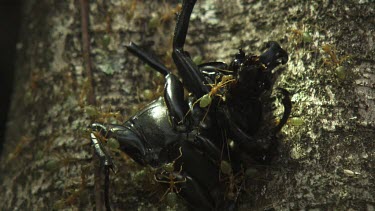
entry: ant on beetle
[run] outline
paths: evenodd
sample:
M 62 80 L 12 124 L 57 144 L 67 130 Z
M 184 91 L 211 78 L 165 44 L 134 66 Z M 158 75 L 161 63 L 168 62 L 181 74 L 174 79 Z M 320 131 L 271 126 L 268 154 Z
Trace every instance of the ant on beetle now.
M 177 193 L 178 194 L 181 190 L 182 189 L 176 186 L 176 185 L 181 183 L 185 183 L 187 181 L 185 176 L 182 175 L 182 163 L 178 172 L 173 171 L 175 167 L 175 163 L 179 158 L 183 157 L 182 156 L 181 146 L 179 149 L 180 155 L 174 160 L 170 163 L 165 164 L 162 168 L 161 166 L 162 171 L 154 175 L 154 180 L 157 182 L 162 183 L 169 184 L 169 186 L 161 198 L 160 201 L 162 201 L 167 194 L 171 192 L 173 193 Z
M 220 97 L 220 99 L 224 101 L 226 100 L 225 96 L 225 92 L 224 90 L 223 94 L 218 94 L 222 88 L 226 89 L 226 86 L 236 81 L 233 79 L 233 75 L 226 75 L 222 76 L 221 80 L 218 84 L 217 81 L 218 77 L 215 78 L 215 83 L 213 84 L 206 84 L 212 87 L 211 88 L 210 93 L 203 95 L 200 99 L 196 100 L 200 102 L 200 107 L 202 108 L 206 107 L 211 104 L 213 97 L 216 96 Z
M 222 160 L 220 166 L 219 182 L 224 182 L 226 186 L 226 191 L 225 198 L 226 198 L 232 201 L 236 201 L 243 185 L 244 179 L 244 174 L 243 169 L 242 169 L 236 173 L 234 173 L 232 168 L 229 162 Z M 223 177 L 220 175 L 224 174 L 225 176 Z
M 222 133 L 223 141 L 221 152 L 221 159 L 219 173 L 219 182 L 224 184 L 225 190 L 224 198 L 234 202 L 236 202 L 241 190 L 244 183 L 244 170 L 241 164 L 238 171 L 238 167 L 232 167 L 231 155 L 230 150 L 231 146 L 229 145 L 233 144 L 233 141 L 227 138 L 227 133 L 225 129 Z M 227 151 L 225 158 L 224 157 L 224 151 Z
M 185 115 L 185 117 L 189 114 L 196 104 L 199 102 L 199 106 L 200 108 L 204 108 L 208 107 L 206 112 L 204 116 L 201 121 L 202 123 L 204 120 L 208 113 L 213 99 L 217 96 L 221 100 L 224 102 L 226 101 L 226 97 L 225 97 L 227 90 L 227 88 L 230 84 L 235 82 L 235 80 L 232 75 L 223 75 L 220 82 L 216 82 L 220 77 L 218 74 L 215 78 L 215 83 L 211 84 L 205 84 L 207 85 L 211 87 L 211 88 L 210 92 L 204 95 L 200 98 L 195 101 L 192 105 L 188 112 Z M 222 88 L 223 89 L 225 90 L 223 92 Z

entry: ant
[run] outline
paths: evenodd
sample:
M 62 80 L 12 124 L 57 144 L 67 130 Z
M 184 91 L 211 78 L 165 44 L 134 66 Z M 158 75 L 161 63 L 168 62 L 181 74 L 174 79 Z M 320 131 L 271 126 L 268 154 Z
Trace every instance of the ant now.
M 202 122 L 203 122 L 208 113 L 211 104 L 214 97 L 216 96 L 219 97 L 223 102 L 227 101 L 225 96 L 227 86 L 232 83 L 236 81 L 235 80 L 232 75 L 223 75 L 220 82 L 217 82 L 217 81 L 219 77 L 218 75 L 215 79 L 215 83 L 213 84 L 205 84 L 207 85 L 211 87 L 211 88 L 210 92 L 204 95 L 193 103 L 191 108 L 185 115 L 185 117 L 190 113 L 192 108 L 199 102 L 199 104 L 200 108 L 204 108 L 208 107 L 208 109 L 202 120 Z M 225 88 L 224 89 L 226 90 L 222 92 L 221 89 Z M 220 91 L 223 93 L 219 94 Z
M 10 153 L 6 159 L 5 163 L 7 163 L 7 164 L 11 161 L 18 157 L 24 149 L 26 149 L 28 146 L 34 139 L 33 137 L 24 135 L 25 136 L 21 136 L 19 142 L 18 140 L 18 144 L 14 147 L 14 150 Z
M 215 78 L 215 83 L 213 84 L 206 84 L 212 87 L 209 93 L 204 95 L 199 99 L 196 101 L 199 101 L 200 105 L 201 108 L 208 107 L 206 106 L 210 105 L 214 96 L 218 96 L 222 100 L 225 102 L 225 92 L 222 94 L 218 94 L 218 93 L 222 88 L 226 88 L 226 86 L 234 82 L 233 75 L 226 75 L 222 76 L 221 80 L 218 84 L 217 81 L 218 77 Z
M 309 31 L 305 31 L 304 28 L 302 31 L 298 29 L 291 29 L 292 35 L 290 36 L 290 40 L 295 42 L 296 45 L 298 45 L 302 43 L 311 43 L 313 40 L 311 33 Z
M 244 179 L 244 172 L 242 166 L 241 169 L 236 173 L 234 173 L 231 163 L 230 155 L 229 150 L 230 146 L 233 141 L 229 139 L 227 139 L 227 135 L 225 129 L 222 135 L 223 135 L 224 139 L 224 142 L 222 147 L 221 154 L 222 159 L 220 163 L 219 180 L 221 183 L 225 183 L 226 189 L 225 199 L 228 199 L 232 201 L 236 201 L 242 188 Z M 223 158 L 224 151 L 224 147 L 226 144 L 227 156 L 228 161 L 224 159 Z M 223 178 L 222 175 L 226 175 Z
M 220 166 L 219 181 L 221 182 L 225 182 L 226 186 L 226 198 L 233 201 L 236 201 L 241 190 L 243 185 L 244 175 L 243 169 L 242 169 L 238 172 L 235 174 L 233 174 L 233 170 L 229 162 L 224 160 L 222 160 Z M 227 175 L 223 178 L 220 178 L 222 174 Z
M 211 88 L 210 92 L 204 95 L 195 102 L 198 102 L 199 100 L 199 106 L 202 108 L 204 108 L 208 106 L 208 108 L 202 120 L 202 122 L 203 122 L 207 115 L 210 108 L 213 97 L 218 96 L 220 100 L 222 100 L 224 103 L 226 100 L 225 95 L 226 91 L 226 86 L 236 81 L 233 79 L 233 75 L 223 75 L 220 82 L 218 84 L 217 81 L 218 77 L 215 78 L 215 83 L 213 84 L 206 84 L 212 87 Z M 217 93 L 222 89 L 223 87 L 225 90 L 222 94 Z M 194 104 L 195 104 L 194 102 L 193 106 L 194 108 Z
M 113 112 L 111 108 L 111 106 L 108 110 L 108 112 L 101 110 L 94 106 L 89 105 L 84 108 L 87 115 L 99 122 L 106 122 L 110 121 L 123 122 L 124 117 L 123 117 L 119 111 Z
M 327 54 L 328 54 L 328 57 L 324 58 L 323 59 L 323 64 L 333 67 L 337 67 L 341 66 L 342 63 L 350 57 L 348 56 L 344 56 L 343 58 L 339 59 L 335 51 L 334 47 L 328 44 L 326 44 L 322 46 L 322 50 Z
M 177 4 L 176 7 L 172 8 L 171 8 L 169 4 L 165 4 L 166 6 L 165 12 L 166 11 L 162 16 L 159 21 L 161 22 L 159 23 L 165 23 L 169 21 L 174 17 L 175 17 L 175 15 L 180 13 L 182 9 L 182 4 Z
M 128 7 L 127 14 L 127 18 L 128 20 L 133 18 L 134 16 L 135 11 L 137 6 L 137 0 L 132 0 L 131 4 L 130 2 L 130 7 L 128 4 L 127 7 Z
M 61 209 L 66 208 L 69 206 L 78 206 L 79 201 L 81 197 L 85 195 L 86 188 L 88 181 L 87 175 L 88 173 L 88 168 L 84 167 L 82 167 L 81 170 L 81 176 L 80 174 L 81 179 L 81 183 L 78 188 L 79 189 L 74 190 L 67 198 L 59 200 L 55 203 L 53 207 L 56 209 L 60 210 Z
M 161 198 L 160 201 L 162 201 L 168 193 L 176 193 L 178 194 L 181 190 L 181 188 L 177 187 L 177 184 L 184 183 L 187 181 L 185 176 L 182 175 L 182 163 L 179 170 L 180 171 L 176 172 L 174 171 L 174 167 L 175 163 L 178 159 L 182 157 L 182 151 L 181 146 L 179 149 L 180 155 L 170 163 L 163 165 L 162 170 L 160 173 L 156 173 L 154 176 L 154 180 L 157 182 L 162 183 L 169 184 L 169 186 Z

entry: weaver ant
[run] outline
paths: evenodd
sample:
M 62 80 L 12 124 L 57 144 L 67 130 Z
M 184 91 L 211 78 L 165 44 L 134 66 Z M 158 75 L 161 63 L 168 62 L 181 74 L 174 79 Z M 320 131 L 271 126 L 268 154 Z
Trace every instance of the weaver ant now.
M 215 83 L 211 84 L 205 84 L 211 87 L 211 90 L 206 94 L 201 97 L 194 102 L 189 110 L 185 115 L 185 117 L 189 114 L 196 104 L 199 102 L 199 106 L 200 108 L 204 108 L 208 107 L 208 109 L 205 114 L 201 122 L 203 122 L 209 111 L 212 101 L 216 95 L 221 100 L 224 102 L 226 101 L 226 97 L 225 97 L 227 90 L 228 85 L 235 82 L 233 75 L 223 75 L 220 82 L 216 82 L 220 77 L 218 74 L 215 78 Z
M 229 162 L 222 160 L 220 166 L 219 182 L 225 182 L 226 187 L 226 191 L 225 198 L 232 201 L 236 201 L 241 191 L 241 187 L 243 186 L 244 177 L 243 176 L 244 174 L 243 169 L 234 174 L 231 166 Z M 222 174 L 226 175 L 223 179 L 221 176 Z
M 341 66 L 342 63 L 349 58 L 349 56 L 345 56 L 341 58 L 340 58 L 337 56 L 335 48 L 328 44 L 326 44 L 322 46 L 322 50 L 328 55 L 326 58 L 323 58 L 323 63 L 328 66 L 334 67 L 338 67 Z
M 225 75 L 223 76 L 222 76 L 221 80 L 218 84 L 217 81 L 218 77 L 215 78 L 215 83 L 213 84 L 206 84 L 212 87 L 211 88 L 210 92 L 204 95 L 199 99 L 196 101 L 199 101 L 201 109 L 202 108 L 206 107 L 211 104 L 213 97 L 216 96 L 220 97 L 220 99 L 224 101 L 226 100 L 225 96 L 226 90 L 222 93 L 224 94 L 218 94 L 218 92 L 220 92 L 222 88 L 226 89 L 226 86 L 236 81 L 233 79 L 233 75 Z
M 227 138 L 227 134 L 225 130 L 222 133 L 224 137 L 224 143 L 222 147 L 221 154 L 221 158 L 219 176 L 219 182 L 225 184 L 225 191 L 224 198 L 231 201 L 236 202 L 242 188 L 244 179 L 244 171 L 241 165 L 240 170 L 233 170 L 233 168 L 231 164 L 230 151 L 229 152 L 230 146 L 233 142 L 232 140 L 228 139 Z M 227 156 L 228 161 L 223 158 L 224 147 L 226 144 Z M 221 176 L 224 175 L 224 177 Z
M 179 149 L 180 155 L 174 160 L 170 163 L 165 164 L 161 169 L 161 172 L 155 174 L 153 179 L 157 182 L 162 183 L 169 184 L 169 186 L 161 198 L 160 201 L 162 201 L 167 194 L 170 193 L 176 193 L 178 194 L 181 190 L 181 188 L 177 187 L 177 184 L 185 183 L 186 181 L 186 177 L 182 175 L 182 163 L 178 172 L 174 172 L 175 167 L 175 163 L 182 155 L 181 146 Z

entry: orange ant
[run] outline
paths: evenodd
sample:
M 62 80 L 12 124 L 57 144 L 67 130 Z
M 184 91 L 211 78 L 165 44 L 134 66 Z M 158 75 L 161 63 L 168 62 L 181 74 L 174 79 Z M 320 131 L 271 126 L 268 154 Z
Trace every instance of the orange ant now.
M 323 58 L 323 63 L 328 66 L 335 67 L 339 67 L 343 62 L 349 58 L 349 56 L 346 56 L 340 59 L 338 57 L 335 51 L 334 47 L 328 44 L 326 44 L 322 46 L 322 50 L 327 54 L 328 54 L 328 56 L 327 58 Z
M 233 200 L 235 201 L 237 199 L 243 183 L 244 178 L 244 174 L 243 169 L 235 174 L 233 174 L 233 170 L 229 162 L 224 160 L 222 160 L 220 166 L 219 182 L 225 182 L 226 186 L 226 193 L 225 197 L 229 199 L 229 200 Z M 221 174 L 227 175 L 223 178 L 221 178 Z
M 131 5 L 130 3 L 130 7 L 128 7 L 127 14 L 127 18 L 128 20 L 134 17 L 134 15 L 137 5 L 137 0 L 132 0 Z
M 167 12 L 163 14 L 163 15 L 160 19 L 160 23 L 164 23 L 168 21 L 176 14 L 180 13 L 182 8 L 182 5 L 181 4 L 177 4 L 175 8 L 170 9 L 170 8 L 169 4 L 166 4 L 166 10 Z
M 123 117 L 120 113 L 119 111 L 115 112 L 110 111 L 112 110 L 110 107 L 108 112 L 102 111 L 99 109 L 93 106 L 89 105 L 90 106 L 85 106 L 85 111 L 87 114 L 89 116 L 95 120 L 95 121 L 104 122 L 108 122 L 108 119 L 113 120 L 113 119 L 119 122 L 123 122 Z
M 13 151 L 10 153 L 9 154 L 5 162 L 7 164 L 14 159 L 18 157 L 19 153 L 20 155 L 22 151 L 27 148 L 30 143 L 34 140 L 34 138 L 30 136 L 21 136 L 19 140 L 17 145 L 15 146 Z
M 78 190 L 73 191 L 67 198 L 57 201 L 54 205 L 54 208 L 58 209 L 62 209 L 67 207 L 68 206 L 72 206 L 77 204 L 78 203 L 79 199 L 85 192 L 87 184 L 87 168 L 81 168 L 81 183 L 78 189 Z
M 223 133 L 224 139 L 224 143 L 222 147 L 222 151 L 221 153 L 223 157 L 224 147 L 224 145 L 227 145 L 227 156 L 229 161 L 224 160 L 223 158 L 221 162 L 220 161 L 219 182 L 224 183 L 225 183 L 226 189 L 226 193 L 225 198 L 229 199 L 230 200 L 236 201 L 241 190 L 243 184 L 244 178 L 244 172 L 242 168 L 241 169 L 241 170 L 234 174 L 233 169 L 230 163 L 230 159 L 229 148 L 231 144 L 233 141 L 227 139 L 226 131 L 225 129 Z M 226 176 L 222 178 L 222 175 Z
M 310 33 L 311 32 L 306 31 L 302 31 L 298 29 L 291 29 L 292 34 L 290 38 L 291 42 L 293 40 L 295 40 L 296 45 L 297 45 L 301 43 L 310 43 L 314 40 L 313 39 Z
M 204 108 L 211 104 L 213 97 L 216 96 L 221 97 L 219 98 L 225 102 L 226 98 L 225 97 L 225 93 L 223 94 L 218 94 L 218 93 L 222 88 L 226 88 L 227 85 L 234 82 L 233 75 L 224 75 L 219 83 L 217 83 L 217 78 L 215 78 L 215 83 L 213 84 L 206 84 L 212 87 L 209 93 L 204 95 L 199 99 L 196 101 L 199 101 L 200 105 L 200 107 Z
M 174 171 L 174 167 L 176 160 L 178 160 L 182 155 L 181 146 L 179 149 L 180 155 L 174 160 L 170 163 L 165 164 L 162 168 L 162 172 L 158 173 L 154 175 L 154 179 L 156 182 L 169 184 L 168 188 L 163 195 L 160 200 L 161 201 L 163 200 L 165 196 L 169 193 L 176 193 L 178 194 L 181 190 L 181 188 L 177 187 L 177 184 L 184 183 L 187 181 L 185 177 L 181 175 L 182 169 L 182 165 L 180 166 L 180 170 L 177 172 Z
M 217 93 L 223 88 L 227 89 L 225 88 L 231 83 L 235 82 L 235 80 L 232 75 L 225 75 L 221 77 L 221 81 L 217 83 L 217 81 L 218 77 L 215 78 L 215 83 L 213 84 L 205 84 L 212 87 L 211 88 L 210 92 L 204 95 L 200 98 L 195 101 L 192 105 L 192 109 L 199 101 L 199 107 L 204 108 L 208 107 L 208 109 L 205 115 L 202 120 L 203 122 L 207 115 L 211 104 L 214 97 L 217 96 L 225 103 L 226 99 L 225 94 L 226 90 L 221 94 Z M 185 114 L 185 118 L 191 111 L 190 108 L 189 111 Z

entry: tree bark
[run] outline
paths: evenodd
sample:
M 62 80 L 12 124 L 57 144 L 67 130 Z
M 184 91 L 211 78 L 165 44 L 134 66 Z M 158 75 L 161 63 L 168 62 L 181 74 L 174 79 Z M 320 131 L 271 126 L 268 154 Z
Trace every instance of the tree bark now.
M 196 62 L 221 61 L 229 62 L 238 49 L 242 47 L 245 52 L 259 54 L 264 43 L 270 40 L 278 41 L 289 53 L 290 59 L 275 87 L 283 87 L 291 93 L 293 105 L 291 118 L 280 134 L 280 156 L 271 165 L 256 167 L 257 176 L 247 176 L 243 192 L 238 200 L 240 210 L 264 210 L 305 209 L 328 210 L 374 210 L 375 116 L 375 44 L 375 3 L 366 0 L 352 1 L 291 1 L 207 0 L 198 2 L 193 12 L 187 39 L 186 49 Z M 171 56 L 173 31 L 175 22 L 175 13 L 178 9 L 176 1 L 105 0 L 89 1 L 89 27 L 94 90 L 97 106 L 91 106 L 86 103 L 89 87 L 83 62 L 79 3 L 75 1 L 25 1 L 20 41 L 17 47 L 17 64 L 15 85 L 0 168 L 1 187 L 0 210 L 95 209 L 94 162 L 86 127 L 93 121 L 122 122 L 148 102 L 157 97 L 164 82 L 158 74 L 125 50 L 125 44 L 133 41 L 152 51 L 170 68 L 176 73 Z M 116 210 L 143 210 L 153 208 L 186 209 L 186 204 L 180 198 L 160 201 L 161 186 L 153 181 L 152 169 L 139 166 L 125 155 L 114 148 L 110 151 L 119 170 L 118 174 L 111 174 L 110 198 L 112 207 Z M 275 110 L 276 117 L 283 110 L 279 104 Z

